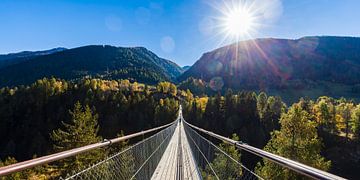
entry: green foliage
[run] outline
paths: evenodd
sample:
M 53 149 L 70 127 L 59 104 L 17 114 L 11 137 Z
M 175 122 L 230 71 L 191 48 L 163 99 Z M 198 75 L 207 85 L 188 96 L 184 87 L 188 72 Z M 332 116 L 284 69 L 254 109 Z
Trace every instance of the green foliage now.
M 257 109 L 260 117 L 260 121 L 261 121 L 263 125 L 268 138 L 270 137 L 270 133 L 274 130 L 278 130 L 279 128 L 279 119 L 281 115 L 281 113 L 285 112 L 286 107 L 284 103 L 282 102 L 281 98 L 277 96 L 275 97 L 272 96 L 268 97 L 267 96 L 264 92 L 262 92 L 258 95 L 257 100 Z
M 155 109 L 155 125 L 160 125 L 164 123 L 164 122 L 168 122 L 169 123 L 176 118 L 177 112 L 179 106 L 178 102 L 174 99 L 171 99 L 168 98 L 164 99 L 160 99 L 158 104 Z
M 4 159 L 9 156 L 13 156 L 20 161 L 32 158 L 34 154 L 41 156 L 53 152 L 50 147 L 57 145 L 56 150 L 60 151 L 73 147 L 82 145 L 79 141 L 63 145 L 61 140 L 55 144 L 48 136 L 54 132 L 60 137 L 72 139 L 68 129 L 80 130 L 75 127 L 74 119 L 86 119 L 94 123 L 96 118 L 98 124 L 91 123 L 89 132 L 96 135 L 86 135 L 85 141 L 97 142 L 101 140 L 100 136 L 108 139 L 116 136 L 122 131 L 128 134 L 167 123 L 174 119 L 179 105 L 178 98 L 182 101 L 185 119 L 196 125 L 225 136 L 230 136 L 234 133 L 239 134 L 243 141 L 256 147 L 263 148 L 268 140 L 272 137 L 269 143 L 273 142 L 290 147 L 285 140 L 273 140 L 286 137 L 280 128 L 279 119 L 282 113 L 284 120 L 287 109 L 280 97 L 269 96 L 264 93 L 257 95 L 252 92 L 236 92 L 229 89 L 224 96 L 217 94 L 213 96 L 194 96 L 190 90 L 178 90 L 175 85 L 168 82 L 159 83 L 157 87 L 134 82 L 127 80 L 115 80 L 85 79 L 72 82 L 53 78 L 49 79 L 45 78 L 37 81 L 31 85 L 0 89 L 0 135 L 2 139 L 0 143 L 0 158 Z M 334 138 L 347 136 L 349 141 L 359 140 L 359 106 L 348 100 L 344 99 L 337 100 L 329 97 L 321 97 L 316 101 L 301 99 L 298 105 L 301 110 L 300 115 L 306 117 L 302 113 L 307 112 L 306 118 L 310 124 L 318 128 L 319 135 L 327 144 L 322 153 L 328 158 L 335 158 L 330 154 L 333 148 L 337 148 L 341 145 L 335 143 L 329 144 Z M 243 154 L 241 158 L 243 163 L 248 167 L 253 168 L 259 160 Z M 316 141 L 320 139 L 315 133 L 317 128 L 306 128 L 304 130 L 313 129 L 308 134 Z M 270 169 L 278 169 L 281 176 L 288 171 L 276 166 L 271 166 Z M 77 108 L 72 107 L 78 101 L 89 106 Z M 308 154 L 299 152 L 292 156 L 305 156 Z M 298 125 L 294 131 L 301 130 L 305 127 Z M 89 107 L 96 107 L 97 113 L 92 112 Z M 98 159 L 96 152 L 94 156 L 89 161 Z M 82 159 L 77 162 L 69 159 L 69 163 L 79 163 Z M 293 120 L 282 124 L 291 124 L 295 119 L 295 115 Z M 307 139 L 311 137 L 305 136 L 297 139 Z M 102 154 L 112 153 L 115 151 L 110 150 Z M 277 129 L 272 136 L 269 133 Z M 129 162 L 133 158 L 129 154 Z M 128 171 L 132 171 L 130 163 Z M 43 172 L 47 173 L 47 166 Z M 68 109 L 73 109 L 69 114 Z M 288 120 L 291 115 L 286 115 Z M 315 146 L 321 146 L 314 142 Z M 295 143 L 295 147 L 301 146 Z M 117 148 L 121 149 L 125 144 Z M 278 153 L 276 148 L 273 152 Z M 57 164 L 60 168 L 62 164 Z
M 177 94 L 177 89 L 176 85 L 169 82 L 160 82 L 159 84 L 158 82 L 157 89 L 157 90 L 159 93 L 170 94 L 173 96 L 176 96 Z
M 264 117 L 265 112 L 266 110 L 268 97 L 267 97 L 266 93 L 262 92 L 258 95 L 257 100 L 257 107 L 259 114 L 260 118 L 263 119 Z
M 2 177 L 0 177 L 0 180 L 14 180 L 23 179 L 27 179 L 28 175 L 29 175 L 28 172 L 24 172 L 24 171 L 22 172 L 12 173 L 12 174 Z M 3 163 L 0 159 L 0 167 L 5 166 L 6 166 L 17 163 L 16 159 L 12 157 L 8 157 L 8 159 L 7 157 Z
M 41 156 L 49 154 L 52 150 L 53 142 L 49 137 L 52 132 L 60 128 L 65 131 L 62 121 L 71 124 L 72 115 L 68 113 L 68 109 L 73 109 L 74 104 L 78 101 L 82 104 L 86 104 L 97 109 L 98 117 L 98 135 L 108 139 L 116 137 L 118 133 L 122 130 L 127 134 L 153 127 L 157 124 L 164 124 L 171 121 L 175 117 L 175 113 L 178 106 L 177 100 L 170 94 L 164 94 L 156 92 L 155 87 L 149 85 L 145 90 L 145 85 L 140 83 L 132 83 L 128 80 L 115 80 L 87 79 L 71 82 L 52 78 L 48 79 L 44 78 L 39 80 L 27 87 L 23 86 L 11 88 L 4 88 L 0 89 L 0 135 L 2 139 L 0 142 L 0 158 L 4 159 L 9 156 L 14 156 L 17 160 L 21 161 L 32 158 L 34 154 Z M 155 109 L 159 107 L 160 99 L 166 101 L 165 105 L 161 109 L 161 113 L 155 113 Z
M 329 170 L 331 162 L 326 160 L 320 154 L 322 144 L 317 134 L 316 123 L 312 121 L 311 115 L 307 112 L 298 104 L 294 104 L 289 110 L 288 112 L 283 114 L 280 119 L 281 129 L 272 133 L 272 137 L 265 147 L 265 150 L 279 155 L 311 166 L 323 170 Z M 268 160 L 263 160 L 263 163 L 259 163 L 257 166 L 256 171 L 262 177 L 266 179 L 303 179 L 304 177 L 292 171 L 283 168 L 275 164 Z
M 80 147 L 94 143 L 100 142 L 102 138 L 98 134 L 99 129 L 98 124 L 98 115 L 92 112 L 92 111 L 88 105 L 83 108 L 79 101 L 74 105 L 74 109 L 70 112 L 71 118 L 71 122 L 67 123 L 63 122 L 64 127 L 56 130 L 51 134 L 51 138 L 54 142 L 54 149 L 56 152 L 63 151 Z M 84 167 L 92 164 L 104 157 L 104 154 L 103 150 L 93 150 L 93 151 L 81 154 L 74 157 L 66 159 L 60 162 L 60 167 L 64 174 Z
M 234 159 L 231 159 L 227 156 L 225 155 L 221 152 L 216 150 L 214 159 L 210 164 L 206 166 L 204 171 L 202 171 L 202 175 L 204 179 L 216 179 L 216 177 L 214 177 L 211 169 L 210 166 L 213 168 L 217 175 L 219 179 L 226 180 L 236 179 L 234 178 L 237 177 L 241 177 L 242 173 L 241 165 L 240 167 L 234 160 L 238 162 L 240 162 L 241 158 L 241 155 L 238 149 L 233 145 L 231 145 L 225 142 L 224 142 L 219 145 L 219 148 L 233 158 Z M 232 139 L 239 142 L 239 138 L 236 134 L 232 134 Z
M 178 86 L 180 90 L 190 90 L 193 94 L 197 95 L 201 95 L 206 94 L 210 91 L 211 91 L 208 87 L 206 82 L 200 79 L 195 79 L 191 77 L 190 77 L 184 81 L 180 82 Z
M 329 97 L 320 97 L 317 102 L 312 108 L 312 113 L 313 113 L 317 123 L 318 123 L 319 128 L 324 131 L 329 131 L 327 132 L 334 133 L 336 130 L 336 107 L 333 103 L 333 100 L 328 98 Z
M 341 102 L 338 106 L 337 104 L 336 110 L 338 114 L 337 117 L 337 122 L 336 124 L 338 132 L 344 131 L 345 133 L 345 137 L 348 138 L 349 136 L 350 130 L 351 112 L 353 108 L 353 104 L 351 103 Z
M 354 109 L 352 113 L 351 119 L 352 119 L 351 123 L 350 126 L 351 124 L 351 129 L 354 133 L 354 135 L 358 138 L 360 138 L 360 105 L 357 105 Z

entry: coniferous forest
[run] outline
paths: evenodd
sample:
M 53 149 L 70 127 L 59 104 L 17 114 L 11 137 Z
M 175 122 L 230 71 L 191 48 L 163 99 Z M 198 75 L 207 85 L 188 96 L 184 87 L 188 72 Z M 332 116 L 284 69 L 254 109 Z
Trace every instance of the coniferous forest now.
M 359 165 L 355 158 L 360 136 L 360 105 L 344 98 L 336 99 L 324 96 L 314 100 L 303 98 L 297 102 L 290 105 L 285 104 L 279 96 L 270 96 L 263 92 L 258 93 L 252 92 L 228 90 L 224 93 L 218 92 L 211 95 L 195 95 L 188 89 L 179 89 L 176 85 L 169 82 L 161 82 L 156 85 L 148 85 L 126 80 L 115 80 L 85 79 L 77 81 L 67 81 L 53 78 L 49 79 L 45 78 L 39 80 L 28 86 L 22 86 L 11 88 L 1 88 L 0 93 L 0 135 L 2 139 L 0 146 L 1 165 L 8 165 L 17 161 L 21 161 L 101 141 L 107 139 L 140 131 L 168 123 L 176 118 L 179 105 L 183 105 L 184 117 L 187 121 L 195 125 L 222 135 L 232 137 L 235 133 L 237 138 L 251 145 L 288 158 L 328 171 L 347 177 L 356 178 Z M 97 161 L 112 152 L 108 150 L 99 150 L 86 154 L 76 156 L 76 160 L 69 159 L 45 166 L 13 174 L 10 178 L 44 178 L 55 177 L 69 173 L 68 169 L 80 168 Z M 267 161 L 222 145 L 225 150 L 239 159 L 245 164 L 267 179 L 273 177 L 284 179 L 300 178 L 299 175 Z

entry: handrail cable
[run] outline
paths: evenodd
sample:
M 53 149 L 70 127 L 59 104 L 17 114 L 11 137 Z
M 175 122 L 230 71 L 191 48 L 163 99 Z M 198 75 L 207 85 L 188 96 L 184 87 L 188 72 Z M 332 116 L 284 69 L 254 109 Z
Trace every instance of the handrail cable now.
M 218 176 L 214 170 L 211 164 L 207 158 L 201 150 L 194 140 L 191 136 L 187 136 L 189 137 L 190 137 L 190 138 L 194 143 L 194 144 L 204 158 L 206 162 L 209 166 L 211 170 L 217 179 L 219 180 L 219 177 Z M 183 121 L 185 122 L 184 119 Z
M 156 149 L 151 154 L 139 168 L 130 179 L 131 179 L 131 180 L 135 178 L 135 177 L 138 173 L 144 166 L 153 156 L 159 149 L 164 142 L 170 137 L 172 136 L 172 134 L 168 134 Z
M 158 134 L 154 134 L 147 138 L 128 147 L 127 146 L 124 150 L 120 150 L 122 151 L 116 153 L 93 165 L 88 167 L 89 168 L 84 169 L 81 171 L 77 173 L 72 175 L 72 176 L 65 178 L 67 179 L 71 179 L 84 172 L 99 165 L 100 165 L 105 162 L 119 155 L 120 154 L 122 154 L 128 151 L 132 148 L 139 145 L 140 144 L 148 141 L 152 138 L 156 136 Z
M 77 148 L 57 153 L 37 158 L 17 163 L 8 166 L 2 167 L 0 167 L 0 177 L 27 169 L 37 166 L 47 164 L 51 162 L 52 162 L 70 157 L 96 149 L 103 147 L 109 146 L 113 144 L 117 143 L 136 137 L 150 133 L 168 127 L 178 121 L 174 120 L 176 121 L 171 122 L 171 123 L 154 128 L 139 132 L 125 136 L 120 137 L 108 140 L 105 139 L 101 142 L 92 144 Z
M 346 179 L 327 172 L 326 172 L 292 160 L 271 153 L 260 149 L 249 145 L 240 141 L 236 141 L 231 139 L 203 129 L 193 125 L 183 120 L 184 124 L 185 123 L 194 129 L 195 129 L 208 135 L 223 141 L 224 142 L 235 145 L 236 147 L 246 151 L 250 153 L 269 160 L 286 168 L 288 168 L 311 178 L 318 179 L 338 180 L 342 180 Z
M 254 173 L 249 169 L 241 163 L 236 160 L 220 148 L 212 142 L 201 135 L 197 132 L 193 130 L 195 134 L 196 134 L 205 141 L 206 141 L 214 147 L 223 154 L 230 159 L 252 174 L 253 175 L 257 177 L 258 179 L 263 180 L 263 178 L 258 175 Z

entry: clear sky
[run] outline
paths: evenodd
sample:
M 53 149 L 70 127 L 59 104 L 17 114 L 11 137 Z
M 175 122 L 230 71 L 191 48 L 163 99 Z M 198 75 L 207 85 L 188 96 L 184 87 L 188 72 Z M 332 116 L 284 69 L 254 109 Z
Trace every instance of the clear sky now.
M 61 47 L 70 48 L 95 44 L 105 44 L 117 46 L 143 46 L 154 52 L 161 57 L 172 60 L 180 65 L 192 65 L 204 53 L 234 41 L 230 38 L 222 42 L 223 37 L 215 27 L 217 22 L 213 20 L 222 14 L 218 10 L 222 0 L 84 0 L 0 0 L 0 54 L 27 50 L 40 50 Z M 261 12 L 270 18 L 262 19 L 262 26 L 245 39 L 250 38 L 268 37 L 283 38 L 299 38 L 303 36 L 322 35 L 360 36 L 360 0 L 256 0 L 260 4 L 269 3 L 269 12 Z

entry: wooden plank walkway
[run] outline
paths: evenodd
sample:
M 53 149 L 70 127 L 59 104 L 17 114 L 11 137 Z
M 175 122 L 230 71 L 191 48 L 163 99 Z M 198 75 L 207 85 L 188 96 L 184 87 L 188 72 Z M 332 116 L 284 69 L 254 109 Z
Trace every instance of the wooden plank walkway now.
M 168 180 L 179 179 L 194 180 L 201 179 L 193 156 L 183 127 L 182 120 L 177 126 L 172 136 L 168 146 L 165 151 L 151 179 L 157 180 L 161 180 L 165 179 Z M 176 171 L 180 169 L 182 172 L 179 178 L 179 172 Z M 181 142 L 181 147 L 179 147 L 179 139 Z M 178 157 L 180 153 L 183 157 Z M 180 168 L 178 163 L 182 163 Z M 181 153 L 177 152 L 181 150 Z

